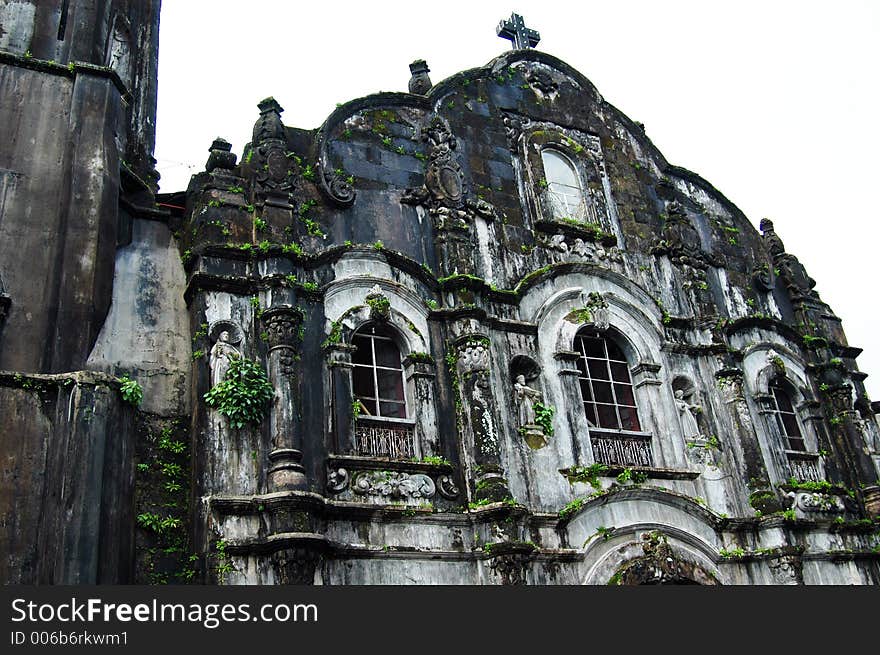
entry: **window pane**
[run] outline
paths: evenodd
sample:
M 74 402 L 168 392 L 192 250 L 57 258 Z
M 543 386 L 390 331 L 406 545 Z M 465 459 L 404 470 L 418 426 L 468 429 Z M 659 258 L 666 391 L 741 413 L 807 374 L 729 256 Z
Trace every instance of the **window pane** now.
M 556 183 L 579 189 L 580 185 L 576 173 L 572 166 L 565 157 L 551 150 L 544 150 L 542 153 L 542 159 L 547 183 Z
M 592 337 L 581 337 L 580 340 L 583 345 L 583 349 L 586 354 L 586 356 L 591 357 L 605 358 L 605 348 L 603 343 L 603 339 Z
M 381 416 L 393 418 L 406 418 L 406 411 L 404 403 L 397 403 L 380 401 Z
M 376 416 L 376 404 L 374 399 L 368 398 L 358 398 L 363 405 L 360 410 L 362 414 Z
M 611 386 L 609 383 L 601 382 L 593 382 L 593 389 L 595 396 L 595 400 L 598 402 L 603 403 L 614 404 L 614 399 L 611 390 Z
M 381 369 L 377 369 L 378 391 L 378 395 L 380 399 L 403 401 L 404 397 L 402 374 L 398 371 L 390 371 Z
M 641 431 L 637 412 L 635 394 L 629 371 L 629 366 L 622 349 L 609 339 L 594 331 L 585 331 L 578 334 L 575 341 L 575 348 L 588 356 L 579 357 L 580 385 L 586 416 L 589 421 L 601 428 Z M 621 361 L 612 361 L 617 357 Z
M 356 364 L 372 364 L 372 360 L 371 339 L 360 336 L 355 336 L 352 340 L 352 345 L 356 346 L 356 350 L 352 355 L 352 362 Z
M 605 360 L 599 360 L 589 359 L 587 361 L 589 369 L 589 374 L 591 378 L 595 379 L 608 380 L 609 378 L 608 366 Z
M 635 407 L 620 407 L 619 409 L 621 420 L 621 428 L 625 430 L 636 431 L 640 431 L 641 429 Z
M 804 452 L 806 451 L 805 443 L 803 439 L 799 438 L 792 438 L 791 436 L 788 440 L 790 450 L 794 450 Z
M 584 404 L 586 417 L 590 425 L 594 426 L 598 425 L 596 411 L 596 407 L 594 403 L 589 402 Z
M 353 366 L 352 373 L 353 391 L 355 396 L 364 396 L 371 397 L 375 396 L 375 392 L 373 376 L 373 369 L 359 366 Z
M 584 379 L 580 380 L 580 384 L 582 396 L 583 401 L 586 402 L 592 400 L 592 394 L 589 381 Z
M 619 429 L 618 420 L 614 405 L 597 405 L 599 427 L 611 429 Z
M 793 413 L 794 411 L 791 401 L 787 393 L 783 389 L 776 387 L 772 387 L 773 394 L 775 398 L 779 410 L 786 412 Z
M 616 381 L 630 383 L 630 378 L 628 365 L 624 363 L 612 362 L 610 365 L 613 379 Z
M 797 420 L 795 416 L 791 414 L 782 413 L 781 416 L 785 432 L 786 436 L 800 438 L 801 434 Z
M 620 384 L 615 384 L 614 389 L 617 403 L 621 405 L 635 406 L 635 401 L 632 388 L 630 385 Z
M 608 350 L 609 359 L 613 360 L 617 360 L 622 362 L 626 362 L 626 358 L 623 352 L 619 346 L 614 342 L 606 338 L 605 342 Z
M 392 341 L 383 339 L 374 340 L 376 356 L 376 362 L 377 366 L 382 366 L 394 368 L 401 368 L 401 361 L 399 351 L 395 344 Z

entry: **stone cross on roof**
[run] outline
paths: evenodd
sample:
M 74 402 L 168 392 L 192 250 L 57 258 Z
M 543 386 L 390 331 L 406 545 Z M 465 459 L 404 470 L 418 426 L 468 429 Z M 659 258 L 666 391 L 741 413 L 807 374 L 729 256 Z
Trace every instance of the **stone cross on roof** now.
M 526 27 L 522 16 L 513 12 L 509 20 L 502 20 L 497 27 L 496 32 L 499 37 L 512 41 L 514 49 L 526 49 L 536 46 L 540 40 L 540 36 L 537 31 Z

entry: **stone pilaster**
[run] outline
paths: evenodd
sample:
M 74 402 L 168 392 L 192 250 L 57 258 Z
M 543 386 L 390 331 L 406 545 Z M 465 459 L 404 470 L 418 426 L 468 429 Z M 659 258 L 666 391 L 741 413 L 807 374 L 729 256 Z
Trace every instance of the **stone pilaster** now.
M 771 486 L 767 469 L 762 456 L 757 436 L 743 388 L 743 372 L 738 369 L 725 369 L 715 373 L 723 400 L 735 432 L 731 443 L 738 444 L 743 458 L 743 472 L 751 493 L 750 502 L 753 508 L 764 513 L 776 511 L 781 508 L 777 497 Z
M 353 393 L 352 382 L 352 363 L 351 356 L 356 347 L 345 343 L 335 343 L 327 346 L 325 350 L 330 371 L 331 450 L 336 454 L 348 454 L 353 452 L 353 433 L 352 428 L 354 421 L 352 406 Z
M 472 444 L 474 499 L 499 501 L 511 498 L 501 461 L 501 453 L 496 404 L 490 380 L 490 359 L 489 340 L 482 335 L 470 334 L 462 337 L 455 343 L 456 367 L 460 399 L 459 414 L 462 444 Z
M 309 487 L 302 463 L 301 441 L 302 437 L 296 407 L 298 395 L 296 387 L 299 356 L 297 351 L 300 342 L 299 331 L 302 320 L 301 310 L 291 307 L 277 307 L 265 311 L 262 316 L 269 342 L 269 376 L 276 393 L 270 417 L 271 450 L 269 454 L 268 486 L 270 491 L 304 490 Z

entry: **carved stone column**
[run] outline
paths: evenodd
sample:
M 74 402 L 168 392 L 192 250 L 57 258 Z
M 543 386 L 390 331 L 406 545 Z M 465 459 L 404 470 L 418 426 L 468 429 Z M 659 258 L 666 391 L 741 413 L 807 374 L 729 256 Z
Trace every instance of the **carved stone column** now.
M 275 390 L 275 398 L 270 419 L 270 429 L 272 449 L 269 454 L 268 491 L 308 490 L 308 481 L 301 463 L 302 459 L 301 444 L 302 437 L 297 412 L 295 406 L 298 396 L 295 388 L 299 357 L 297 350 L 300 342 L 299 331 L 302 320 L 302 311 L 292 307 L 279 307 L 266 310 L 262 316 L 269 341 L 269 376 Z
M 352 362 L 351 357 L 355 347 L 345 343 L 336 343 L 326 346 L 326 354 L 330 371 L 331 427 L 331 450 L 336 454 L 349 454 L 353 452 L 353 428 L 354 419 L 352 407 L 353 392 L 352 383 Z
M 460 401 L 459 414 L 462 444 L 472 444 L 474 468 L 473 472 L 474 500 L 502 501 L 511 497 L 501 462 L 501 454 L 496 405 L 490 381 L 490 355 L 488 339 L 482 335 L 472 334 L 460 338 L 455 345 L 456 351 L 456 373 L 458 381 Z
M 743 389 L 743 372 L 738 369 L 725 369 L 715 373 L 728 414 L 736 432 L 735 437 L 731 440 L 731 444 L 739 444 L 743 458 L 743 470 L 751 492 L 750 503 L 754 509 L 767 513 L 781 509 L 778 498 L 772 488 L 766 466 L 761 453 L 757 435 Z

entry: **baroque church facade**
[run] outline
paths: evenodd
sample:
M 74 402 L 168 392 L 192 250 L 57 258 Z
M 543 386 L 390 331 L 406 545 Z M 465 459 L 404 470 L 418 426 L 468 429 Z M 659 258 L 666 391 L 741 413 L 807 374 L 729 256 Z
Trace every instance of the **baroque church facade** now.
M 0 113 L 17 137 L 0 152 L 0 423 L 2 438 L 3 580 L 27 583 L 413 584 L 877 584 L 880 580 L 880 430 L 855 359 L 837 317 L 767 219 L 757 231 L 738 208 L 700 176 L 668 163 L 639 125 L 608 104 L 581 72 L 534 48 L 540 38 L 514 14 L 497 29 L 514 47 L 490 62 L 432 85 L 426 61 L 412 62 L 408 92 L 377 94 L 342 104 L 314 131 L 285 126 L 280 104 L 270 97 L 257 104 L 252 139 L 239 156 L 219 137 L 186 191 L 159 194 L 153 152 L 159 2 L 0 2 Z

